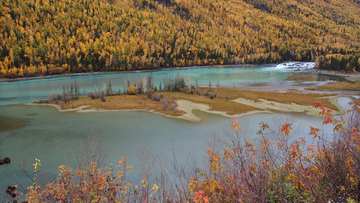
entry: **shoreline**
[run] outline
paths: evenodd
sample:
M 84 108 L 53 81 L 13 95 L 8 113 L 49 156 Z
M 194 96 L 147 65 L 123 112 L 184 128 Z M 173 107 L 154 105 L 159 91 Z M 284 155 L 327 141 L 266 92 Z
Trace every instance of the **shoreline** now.
M 317 74 L 324 75 L 338 76 L 343 78 L 347 80 L 348 81 L 353 82 L 354 80 L 356 81 L 360 81 L 360 73 L 358 72 L 351 74 L 341 73 L 338 71 L 321 70 L 315 69 L 311 69 L 314 71 L 309 71 Z
M 99 71 L 95 72 L 77 73 L 69 73 L 52 75 L 42 76 L 31 77 L 13 78 L 0 78 L 0 82 L 8 82 L 25 81 L 29 80 L 48 79 L 60 77 L 84 76 L 91 75 L 119 74 L 128 73 L 136 73 L 153 72 L 171 70 L 180 70 L 195 69 L 205 67 L 224 67 L 224 68 L 232 66 L 237 67 L 242 67 L 246 66 L 250 67 L 254 66 L 271 67 L 275 67 L 283 63 L 287 70 L 290 70 L 294 72 L 311 72 L 316 74 L 325 75 L 339 76 L 349 81 L 354 80 L 360 80 L 360 73 L 350 74 L 340 73 L 339 71 L 319 70 L 314 67 L 310 68 L 306 67 L 306 68 L 297 66 L 300 64 L 315 63 L 310 61 L 302 62 L 304 61 L 285 61 L 281 63 L 259 64 L 240 64 L 218 65 L 206 65 L 198 66 L 176 67 L 165 68 L 146 70 L 141 70 L 119 71 Z M 294 63 L 296 66 L 289 66 L 288 62 L 289 63 Z
M 120 71 L 108 71 L 110 72 L 102 71 L 95 72 L 79 73 L 71 73 L 61 74 L 42 76 L 31 77 L 13 78 L 0 78 L 0 82 L 9 82 L 24 81 L 31 80 L 44 79 L 48 79 L 60 77 L 84 76 L 91 75 L 99 75 L 112 74 L 133 73 L 153 72 L 171 70 L 180 70 L 195 69 L 205 67 L 228 67 L 233 66 L 237 67 L 252 66 L 275 67 L 280 64 L 284 64 L 292 61 L 285 61 L 281 63 L 261 64 L 241 64 L 219 65 L 211 65 L 197 66 L 179 67 L 175 67 L 156 69 L 146 70 L 142 70 Z M 300 63 L 310 63 L 308 62 L 297 62 Z M 291 70 L 296 71 L 292 67 Z

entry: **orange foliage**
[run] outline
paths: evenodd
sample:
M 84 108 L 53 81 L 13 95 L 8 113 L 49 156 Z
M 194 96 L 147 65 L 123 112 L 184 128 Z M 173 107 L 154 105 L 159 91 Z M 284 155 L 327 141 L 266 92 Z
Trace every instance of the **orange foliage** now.
M 196 202 L 204 202 L 208 197 L 210 202 L 240 202 L 244 201 L 255 202 L 279 201 L 292 202 L 301 199 L 306 202 L 344 201 L 359 198 L 357 191 L 360 177 L 359 164 L 360 152 L 359 113 L 360 100 L 349 103 L 353 108 L 346 113 L 352 113 L 351 120 L 347 122 L 342 118 L 334 118 L 331 114 L 332 110 L 325 109 L 319 101 L 314 106 L 323 110 L 319 113 L 325 116 L 324 125 L 333 124 L 337 139 L 331 142 L 322 140 L 318 135 L 320 129 L 311 127 L 309 135 L 314 135 L 313 139 L 318 139 L 319 145 L 311 144 L 303 149 L 306 144 L 305 139 L 301 138 L 292 142 L 284 142 L 284 138 L 289 137 L 292 129 L 290 123 L 284 123 L 278 131 L 272 131 L 266 123 L 260 123 L 259 135 L 275 135 L 275 142 L 271 142 L 264 137 L 261 139 L 262 147 L 261 153 L 254 149 L 254 143 L 247 141 L 244 131 L 240 130 L 240 124 L 234 120 L 231 127 L 234 131 L 235 137 L 243 137 L 242 146 L 225 147 L 223 156 L 214 152 L 212 149 L 208 149 L 209 159 L 209 172 L 202 171 L 199 177 L 192 178 L 189 183 L 190 189 L 194 194 L 192 199 Z

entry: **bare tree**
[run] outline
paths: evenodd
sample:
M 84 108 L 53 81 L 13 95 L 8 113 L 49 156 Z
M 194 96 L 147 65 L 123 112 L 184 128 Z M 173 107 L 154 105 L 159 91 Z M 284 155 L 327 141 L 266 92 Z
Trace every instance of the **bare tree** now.
M 87 131 L 85 133 L 86 137 L 82 142 L 80 145 L 81 150 L 80 157 L 76 157 L 76 163 L 79 169 L 83 169 L 87 167 L 91 162 L 94 162 L 97 168 L 101 168 L 105 167 L 105 165 L 108 155 L 108 153 L 103 150 L 103 135 L 94 129 L 93 129 L 89 127 Z
M 125 77 L 123 82 L 124 94 L 126 93 L 126 86 L 128 82 L 126 77 Z

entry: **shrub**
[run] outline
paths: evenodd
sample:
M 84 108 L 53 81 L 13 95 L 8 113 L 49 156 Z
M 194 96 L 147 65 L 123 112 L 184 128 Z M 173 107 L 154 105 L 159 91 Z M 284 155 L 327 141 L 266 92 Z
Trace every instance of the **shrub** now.
M 201 91 L 200 90 L 196 90 L 196 94 L 201 95 L 202 95 Z
M 178 105 L 178 104 L 175 99 L 172 99 L 173 105 L 174 103 L 176 108 Z
M 320 115 L 325 116 L 324 124 L 334 124 L 335 137 L 330 141 L 318 136 L 320 129 L 310 126 L 310 133 L 313 137 L 314 141 L 307 146 L 304 137 L 297 140 L 291 140 L 292 125 L 286 122 L 277 130 L 272 129 L 264 122 L 260 123 L 260 130 L 256 133 L 261 136 L 262 140 L 249 141 L 246 132 L 237 121 L 233 121 L 232 129 L 234 129 L 233 134 L 229 134 L 229 144 L 225 147 L 223 155 L 208 148 L 209 160 L 209 169 L 201 170 L 189 183 L 190 189 L 193 193 L 192 200 L 196 202 L 232 202 L 240 200 L 247 200 L 244 202 L 298 202 L 299 199 L 303 202 L 356 202 L 360 197 L 359 179 L 360 175 L 360 133 L 359 128 L 360 118 L 360 103 L 357 99 L 352 104 L 354 109 L 347 112 L 352 114 L 344 119 L 331 116 L 331 111 L 318 104 L 314 105 L 321 110 Z M 260 151 L 254 147 L 259 145 Z
M 162 107 L 165 111 L 167 109 L 168 105 L 168 103 L 163 103 Z
M 165 97 L 163 100 L 163 104 L 162 107 L 164 110 L 167 109 L 169 101 L 168 103 L 168 101 Z
M 106 100 L 104 92 L 102 90 L 101 95 L 101 100 L 102 102 L 106 102 Z
M 152 89 L 149 89 L 145 92 L 148 98 L 151 98 L 154 92 Z
M 213 93 L 209 93 L 208 95 L 210 99 L 214 99 L 214 94 Z
M 182 93 L 188 93 L 188 89 L 189 88 L 186 87 L 182 88 Z
M 153 94 L 152 96 L 153 100 L 159 102 L 160 100 L 161 99 L 159 94 Z
M 99 98 L 99 97 L 98 93 L 94 92 L 89 92 L 88 95 L 91 99 L 95 99 Z
M 70 168 L 63 166 L 63 165 L 59 167 L 59 176 L 53 180 L 44 187 L 39 187 L 36 181 L 34 185 L 30 186 L 26 195 L 28 202 L 129 202 L 129 197 L 135 194 L 131 192 L 132 186 L 129 182 L 125 181 L 125 177 L 132 169 L 132 167 L 128 165 L 125 158 L 119 162 L 119 165 L 115 167 L 119 169 L 119 171 L 115 173 L 108 171 L 102 170 L 97 166 L 95 162 L 91 162 L 88 166 L 75 171 Z
M 176 106 L 174 103 L 170 106 L 171 111 L 172 110 L 175 110 Z
M 135 95 L 137 91 L 137 88 L 135 86 L 131 86 L 127 88 L 127 93 L 130 95 Z

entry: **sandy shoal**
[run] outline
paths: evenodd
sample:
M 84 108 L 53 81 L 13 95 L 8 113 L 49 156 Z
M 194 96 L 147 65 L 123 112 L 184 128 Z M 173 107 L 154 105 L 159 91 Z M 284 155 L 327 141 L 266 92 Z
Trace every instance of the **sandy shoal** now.
M 294 103 L 287 104 L 263 99 L 259 99 L 259 101 L 255 102 L 255 101 L 242 98 L 239 98 L 232 101 L 262 109 L 271 111 L 290 112 L 305 113 L 305 114 L 316 117 L 322 117 L 319 114 L 321 110 L 318 108 L 314 108 L 313 106 L 309 106 L 301 105 Z M 327 97 L 332 104 L 336 105 L 339 110 L 340 111 L 334 111 L 333 115 L 339 115 L 344 113 L 344 111 L 337 101 L 338 96 L 329 96 L 331 97 Z
M 233 115 L 229 115 L 223 111 L 219 111 L 211 110 L 210 106 L 205 104 L 199 103 L 195 103 L 190 101 L 184 100 L 177 100 L 178 108 L 185 111 L 186 113 L 180 116 L 174 116 L 168 115 L 158 112 L 152 110 L 140 109 L 112 110 L 100 109 L 88 109 L 89 105 L 86 105 L 71 109 L 62 109 L 60 105 L 56 104 L 44 103 L 40 104 L 34 103 L 27 103 L 24 105 L 41 106 L 50 106 L 56 108 L 58 112 L 73 112 L 82 113 L 105 112 L 122 112 L 137 111 L 148 112 L 160 115 L 171 118 L 181 119 L 193 122 L 201 122 L 202 119 L 194 114 L 192 110 L 199 110 L 208 113 L 215 114 L 223 116 L 230 118 L 238 118 L 254 114 L 263 113 L 282 112 L 292 112 L 305 113 L 311 116 L 320 117 L 319 114 L 320 110 L 310 106 L 299 105 L 294 103 L 288 104 L 262 99 L 256 102 L 252 100 L 248 100 L 243 98 L 239 98 L 232 101 L 255 107 L 263 110 L 259 110 Z M 331 97 L 328 97 L 331 103 L 337 106 L 341 111 L 334 111 L 334 115 L 338 115 L 344 112 L 340 105 L 338 104 L 336 95 Z

